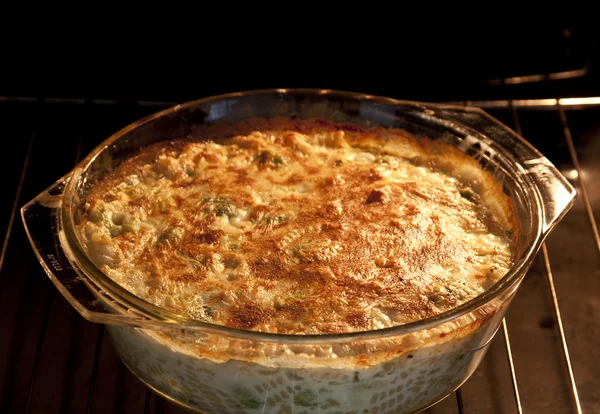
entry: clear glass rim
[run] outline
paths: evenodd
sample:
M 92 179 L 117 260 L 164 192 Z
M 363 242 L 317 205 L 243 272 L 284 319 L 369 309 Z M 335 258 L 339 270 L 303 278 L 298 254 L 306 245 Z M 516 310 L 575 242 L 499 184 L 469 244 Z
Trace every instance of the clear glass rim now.
M 428 318 L 401 325 L 375 330 L 344 333 L 303 335 L 260 332 L 230 327 L 192 319 L 149 303 L 123 288 L 100 270 L 88 256 L 77 233 L 73 215 L 73 201 L 82 175 L 90 165 L 104 150 L 129 132 L 156 119 L 180 110 L 204 104 L 237 97 L 256 95 L 271 95 L 275 96 L 287 94 L 306 96 L 328 96 L 356 100 L 366 100 L 382 104 L 396 106 L 411 106 L 425 111 L 429 108 L 440 109 L 449 109 L 480 113 L 489 116 L 477 108 L 402 100 L 379 96 L 335 90 L 294 88 L 290 89 L 264 89 L 218 95 L 179 104 L 138 120 L 117 131 L 96 147 L 72 170 L 67 181 L 59 217 L 60 227 L 64 230 L 68 246 L 82 270 L 94 285 L 105 291 L 114 299 L 126 307 L 135 311 L 156 322 L 185 330 L 217 333 L 232 337 L 259 340 L 269 342 L 281 342 L 302 344 L 313 343 L 338 343 L 350 340 L 377 339 L 403 335 L 432 328 L 453 321 L 486 305 L 517 285 L 533 260 L 543 238 L 541 220 L 543 212 L 540 196 L 533 181 L 528 177 L 522 177 L 527 181 L 526 192 L 531 198 L 532 230 L 534 236 L 527 246 L 523 246 L 523 252 L 514 265 L 495 285 L 480 295 L 455 308 Z M 530 146 L 527 142 L 517 135 L 516 137 Z M 519 162 L 511 156 L 514 163 Z

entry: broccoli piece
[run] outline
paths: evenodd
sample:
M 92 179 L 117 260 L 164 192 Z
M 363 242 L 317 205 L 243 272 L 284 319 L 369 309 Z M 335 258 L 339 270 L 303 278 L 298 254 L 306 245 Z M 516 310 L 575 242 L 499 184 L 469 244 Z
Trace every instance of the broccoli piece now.
M 312 390 L 306 389 L 295 394 L 294 403 L 299 406 L 315 408 L 318 404 L 318 397 Z
M 283 159 L 278 155 L 274 154 L 269 151 L 264 150 L 259 152 L 255 159 L 261 166 L 266 166 L 277 167 L 284 164 Z
M 234 398 L 237 402 L 237 406 L 246 408 L 255 409 L 262 407 L 262 402 L 249 390 L 247 388 L 240 385 L 234 385 L 232 390 Z
M 213 212 L 218 217 L 226 215 L 229 219 L 235 216 L 234 210 L 234 206 L 230 202 L 224 198 L 220 197 L 216 197 L 214 198 L 204 198 L 203 201 L 208 206 L 204 208 L 206 212 Z

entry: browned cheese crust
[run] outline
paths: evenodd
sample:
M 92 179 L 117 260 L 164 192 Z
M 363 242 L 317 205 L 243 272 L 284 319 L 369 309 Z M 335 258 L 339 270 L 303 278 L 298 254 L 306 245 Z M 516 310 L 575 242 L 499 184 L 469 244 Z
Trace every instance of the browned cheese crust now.
M 399 130 L 363 127 L 320 120 L 279 119 L 252 119 L 232 125 L 212 125 L 201 128 L 193 136 L 148 147 L 109 174 L 91 189 L 81 231 L 91 257 L 109 277 L 145 300 L 190 317 L 239 328 L 280 333 L 332 333 L 378 329 L 423 319 L 453 308 L 485 291 L 512 267 L 516 226 L 512 205 L 499 184 L 473 160 L 448 145 Z

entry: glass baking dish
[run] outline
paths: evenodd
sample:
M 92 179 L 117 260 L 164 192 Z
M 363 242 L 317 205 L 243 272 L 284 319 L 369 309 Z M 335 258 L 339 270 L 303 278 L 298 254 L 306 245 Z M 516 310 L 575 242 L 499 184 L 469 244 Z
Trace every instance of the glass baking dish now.
M 277 89 L 228 94 L 177 105 L 129 125 L 105 140 L 70 172 L 24 206 L 21 211 L 30 242 L 40 262 L 55 286 L 80 314 L 89 321 L 105 324 L 121 359 L 138 378 L 162 396 L 189 409 L 205 413 L 309 413 L 410 413 L 422 410 L 447 396 L 467 380 L 481 361 L 515 293 L 544 239 L 574 203 L 575 190 L 550 162 L 523 139 L 480 109 L 412 102 L 339 91 L 303 89 Z M 85 252 L 76 228 L 87 192 L 99 178 L 147 144 L 193 134 L 198 125 L 274 116 L 327 119 L 332 121 L 402 129 L 451 144 L 473 158 L 499 181 L 514 204 L 520 229 L 515 264 L 505 276 L 483 294 L 453 310 L 416 322 L 374 331 L 320 335 L 287 335 L 241 330 L 190 319 L 155 306 L 126 291 L 99 270 Z

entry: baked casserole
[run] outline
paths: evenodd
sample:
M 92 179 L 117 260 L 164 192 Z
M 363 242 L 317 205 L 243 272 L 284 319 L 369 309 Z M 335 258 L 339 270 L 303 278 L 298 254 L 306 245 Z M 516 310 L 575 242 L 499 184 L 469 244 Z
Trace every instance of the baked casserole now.
M 517 228 L 512 204 L 499 183 L 474 160 L 449 145 L 401 130 L 331 122 L 323 119 L 255 118 L 230 124 L 203 125 L 189 135 L 147 146 L 96 183 L 87 196 L 80 231 L 88 255 L 107 276 L 135 295 L 159 307 L 190 318 L 245 330 L 292 335 L 313 335 L 373 331 L 418 321 L 451 310 L 486 291 L 513 266 Z M 344 344 L 327 347 L 282 347 L 275 356 L 262 347 L 247 346 L 237 351 L 235 360 L 226 351 L 237 345 L 217 339 L 194 344 L 156 332 L 110 327 L 121 358 L 156 388 L 189 407 L 208 412 L 297 412 L 348 413 L 407 412 L 424 407 L 473 365 L 465 355 L 476 352 L 488 330 L 477 330 L 495 311 L 463 329 L 445 329 L 364 346 L 360 353 Z

